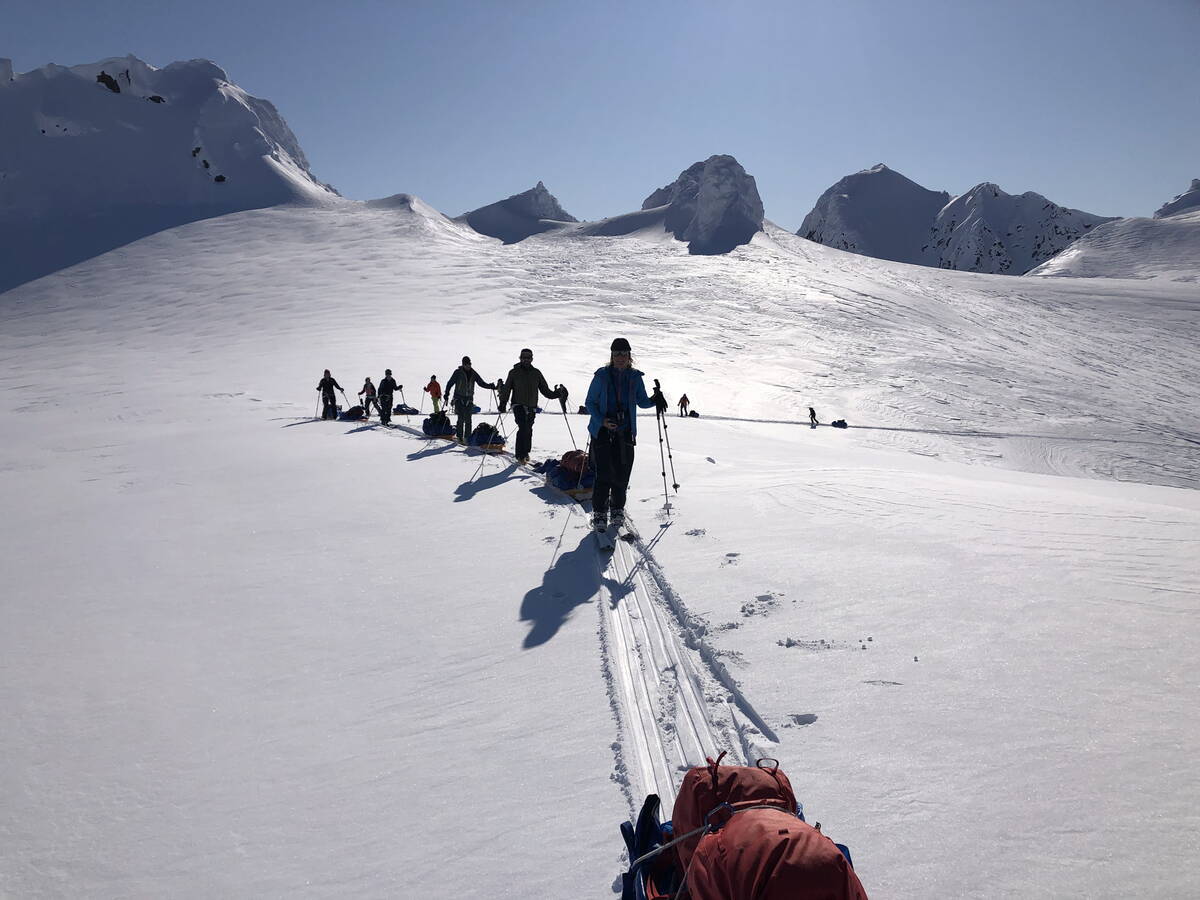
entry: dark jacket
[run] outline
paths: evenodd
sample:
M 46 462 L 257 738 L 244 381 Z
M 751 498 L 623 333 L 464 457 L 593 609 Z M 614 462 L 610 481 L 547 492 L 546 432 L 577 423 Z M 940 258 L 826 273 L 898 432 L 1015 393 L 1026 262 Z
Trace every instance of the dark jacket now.
M 472 368 L 468 370 L 460 365 L 454 372 L 445 385 L 443 393 L 448 401 L 451 396 L 451 392 L 456 389 L 455 398 L 455 403 L 472 403 L 475 383 L 486 389 L 491 389 L 493 386 L 481 378 L 477 371 Z
M 654 408 L 655 404 L 646 393 L 642 372 L 632 368 L 621 371 L 609 365 L 596 370 L 588 392 L 585 406 L 590 414 L 589 431 L 593 438 L 599 436 L 605 418 L 623 417 L 623 429 L 636 439 L 636 407 Z
M 500 390 L 499 403 L 502 408 L 506 406 L 510 397 L 514 406 L 536 407 L 538 403 L 538 393 L 549 399 L 557 399 L 557 394 L 550 390 L 541 372 L 531 364 L 519 363 L 512 368 Z
M 336 380 L 331 376 L 327 377 L 323 377 L 316 388 L 325 396 L 330 398 L 334 398 L 334 389 L 343 390 Z
M 394 394 L 397 388 L 397 384 L 395 380 L 392 376 L 385 376 L 380 382 L 378 386 L 378 394 L 390 396 Z

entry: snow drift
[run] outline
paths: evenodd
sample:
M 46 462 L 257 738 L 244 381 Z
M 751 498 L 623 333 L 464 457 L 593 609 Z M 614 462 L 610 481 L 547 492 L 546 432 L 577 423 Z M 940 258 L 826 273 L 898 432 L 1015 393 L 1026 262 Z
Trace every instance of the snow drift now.
M 0 259 L 0 291 L 165 228 L 231 212 L 290 203 L 324 203 L 336 197 L 335 191 L 317 181 L 295 136 L 271 102 L 251 96 L 230 81 L 223 70 L 208 60 L 179 61 L 159 70 L 133 56 L 68 67 L 50 65 L 13 77 L 7 59 L 0 68 Z

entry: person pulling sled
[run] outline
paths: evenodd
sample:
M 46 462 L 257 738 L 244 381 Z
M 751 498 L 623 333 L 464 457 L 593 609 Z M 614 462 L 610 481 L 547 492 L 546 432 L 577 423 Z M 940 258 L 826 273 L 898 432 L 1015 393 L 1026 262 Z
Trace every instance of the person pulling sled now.
M 506 379 L 499 388 L 499 412 L 503 414 L 511 397 L 513 417 L 517 425 L 517 433 L 514 451 L 515 458 L 522 463 L 528 462 L 532 440 L 532 431 L 537 409 L 539 392 L 548 399 L 562 399 L 564 395 L 550 389 L 542 373 L 532 365 L 533 355 L 532 350 L 525 348 L 520 351 L 519 362 L 510 371 Z
M 424 391 L 430 394 L 434 414 L 440 412 L 441 401 L 442 397 L 442 388 L 438 381 L 436 375 L 431 375 L 429 383 L 424 387 Z
M 375 387 L 370 378 L 366 377 L 363 388 L 358 393 L 358 397 L 363 398 L 362 403 L 364 413 L 364 417 L 369 417 L 372 404 L 378 412 L 382 415 L 381 409 L 377 397 L 377 392 Z
M 393 408 L 393 400 L 394 394 L 398 389 L 402 390 L 402 386 L 398 386 L 392 375 L 392 369 L 385 369 L 385 375 L 381 380 L 378 387 L 378 401 L 377 406 L 379 410 L 381 423 L 389 426 Z
M 323 405 L 321 420 L 336 420 L 338 414 L 337 410 L 335 390 L 342 391 L 340 384 L 331 375 L 330 370 L 325 369 L 323 377 L 318 384 L 317 389 L 321 394 Z
M 590 417 L 588 428 L 591 436 L 591 451 L 597 477 L 593 491 L 593 529 L 597 532 L 606 532 L 609 526 L 620 529 L 625 523 L 626 494 L 633 466 L 637 431 L 636 408 L 655 409 L 656 403 L 647 395 L 642 372 L 633 368 L 630 344 L 625 338 L 617 338 L 611 343 L 609 363 L 595 372 L 589 388 L 585 405 Z
M 472 367 L 470 357 L 465 355 L 462 359 L 462 365 L 456 369 L 445 386 L 444 394 L 449 404 L 453 390 L 452 406 L 456 417 L 455 433 L 459 444 L 466 444 L 472 432 L 472 420 L 474 408 L 473 390 L 476 384 L 490 391 L 494 386 L 484 380 Z

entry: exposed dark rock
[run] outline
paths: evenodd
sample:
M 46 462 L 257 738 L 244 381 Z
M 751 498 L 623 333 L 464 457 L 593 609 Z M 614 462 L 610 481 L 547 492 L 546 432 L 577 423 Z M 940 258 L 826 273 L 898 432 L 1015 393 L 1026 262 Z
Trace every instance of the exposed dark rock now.
M 121 93 L 120 87 L 117 81 L 111 76 L 102 70 L 96 77 L 97 82 L 102 84 L 115 93 Z

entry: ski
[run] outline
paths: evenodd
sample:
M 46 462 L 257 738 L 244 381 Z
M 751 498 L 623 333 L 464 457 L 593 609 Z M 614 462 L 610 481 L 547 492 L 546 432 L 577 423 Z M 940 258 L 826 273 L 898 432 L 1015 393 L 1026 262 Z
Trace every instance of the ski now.
M 595 531 L 597 545 L 599 550 L 606 553 L 612 553 L 615 549 L 615 543 L 609 530 L 603 531 Z

